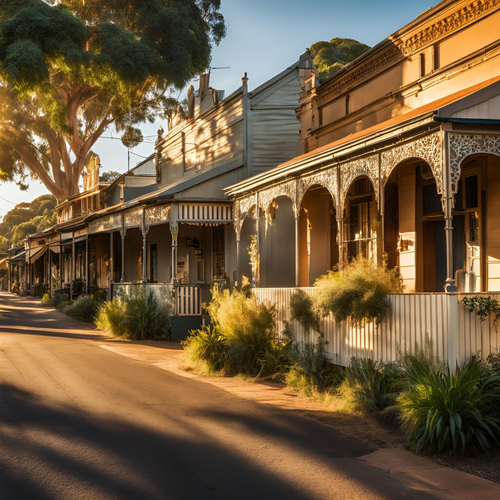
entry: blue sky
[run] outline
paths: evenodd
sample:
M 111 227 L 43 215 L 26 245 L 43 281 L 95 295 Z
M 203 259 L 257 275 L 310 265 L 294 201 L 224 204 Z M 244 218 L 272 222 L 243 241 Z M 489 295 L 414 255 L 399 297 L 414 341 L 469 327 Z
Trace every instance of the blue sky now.
M 339 37 L 352 38 L 371 46 L 376 44 L 437 3 L 437 0 L 415 0 L 411 2 L 403 2 L 396 0 L 350 0 L 317 0 L 309 3 L 301 0 L 222 0 L 222 12 L 226 19 L 227 37 L 213 50 L 212 67 L 227 66 L 231 69 L 214 70 L 211 75 L 211 86 L 225 90 L 227 95 L 240 86 L 244 72 L 248 73 L 250 91 L 295 62 L 305 49 L 315 42 Z M 127 171 L 127 151 L 118 139 L 103 139 L 99 140 L 93 149 L 100 155 L 104 170 Z M 0 216 L 14 206 L 5 200 L 13 202 L 30 201 L 36 197 L 47 192 L 43 185 L 33 181 L 28 192 L 22 192 L 14 185 L 0 184 Z M 134 150 L 137 155 L 146 156 L 152 153 L 154 137 Z M 161 123 L 144 125 L 143 136 L 153 136 Z M 138 156 L 131 155 L 131 166 L 142 160 Z M 103 135 L 110 137 L 113 131 L 109 130 Z

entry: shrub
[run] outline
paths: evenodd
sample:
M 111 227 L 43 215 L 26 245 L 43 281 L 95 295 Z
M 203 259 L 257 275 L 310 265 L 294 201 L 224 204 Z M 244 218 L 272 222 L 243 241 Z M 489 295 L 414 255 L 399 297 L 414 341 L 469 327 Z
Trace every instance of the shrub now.
M 398 269 L 388 270 L 385 259 L 382 266 L 376 267 L 372 261 L 360 256 L 354 259 L 341 271 L 331 271 L 327 274 L 319 277 L 315 283 L 316 290 L 314 296 L 314 302 L 319 314 L 325 316 L 331 312 L 337 322 L 345 321 L 350 316 L 354 324 L 375 321 L 379 323 L 384 319 L 390 308 L 387 295 L 403 291 Z
M 469 311 L 475 313 L 479 317 L 481 322 L 491 315 L 493 316 L 493 325 L 497 330 L 500 317 L 500 303 L 495 299 L 491 297 L 471 296 L 473 297 L 464 297 L 462 302 Z
M 96 327 L 100 330 L 108 330 L 115 336 L 131 340 L 144 340 L 148 339 L 165 340 L 170 339 L 170 323 L 171 301 L 166 297 L 161 303 L 150 289 L 147 294 L 143 287 L 138 287 L 133 297 L 122 296 L 118 299 L 100 304 L 95 321 Z
M 87 322 L 92 322 L 97 314 L 97 310 L 100 302 L 88 296 L 81 296 L 75 300 L 73 304 L 68 308 L 63 309 L 63 312 L 72 318 Z
M 480 361 L 474 357 L 461 369 L 458 365 L 454 373 L 448 368 L 439 372 L 417 373 L 415 381 L 399 399 L 403 423 L 410 435 L 411 442 L 418 452 L 425 450 L 441 452 L 446 449 L 456 450 L 458 446 L 464 450 L 469 447 L 487 449 L 494 443 L 498 443 L 500 435 L 500 376 L 486 373 Z
M 314 387 L 321 387 L 324 383 L 324 374 L 327 367 L 327 360 L 325 354 L 325 349 L 326 343 L 324 339 L 324 335 L 320 334 L 318 337 L 317 343 L 303 343 L 297 344 L 294 348 L 294 358 L 295 356 L 297 366 L 304 372 L 310 385 Z
M 181 342 L 185 350 L 185 358 L 191 366 L 198 367 L 201 365 L 203 371 L 211 374 L 219 372 L 225 372 L 227 369 L 227 355 L 228 345 L 226 337 L 222 334 L 217 326 L 212 327 L 208 326 L 198 330 L 194 330 L 190 332 L 190 336 L 185 340 Z
M 486 359 L 485 364 L 487 369 L 489 373 L 497 375 L 500 375 L 500 352 L 498 349 L 495 353 L 490 353 Z
M 313 298 L 303 290 L 299 289 L 292 295 L 290 302 L 290 307 L 291 319 L 297 321 L 304 329 L 307 334 L 312 330 L 318 332 L 320 331 L 320 318 L 314 307 Z
M 104 302 L 106 299 L 107 294 L 105 289 L 100 288 L 100 287 L 96 285 L 92 288 L 91 293 L 91 297 L 96 300 Z
M 73 302 L 69 301 L 61 301 L 56 307 L 56 309 L 60 312 L 64 312 L 65 308 L 67 312 L 68 309 L 67 308 L 71 307 L 73 304 Z
M 241 372 L 256 375 L 262 366 L 259 361 L 266 350 L 271 349 L 276 337 L 276 310 L 274 306 L 268 306 L 259 302 L 255 296 L 248 297 L 246 293 L 235 289 L 231 292 L 227 289 L 221 291 L 216 284 L 212 289 L 212 301 L 204 307 L 209 314 L 213 323 L 227 340 L 228 346 L 228 363 L 232 371 L 237 373 Z
M 52 299 L 50 295 L 48 292 L 44 294 L 41 301 L 41 304 L 46 307 L 55 307 L 55 300 L 53 297 Z
M 15 283 L 12 285 L 11 292 L 18 295 L 20 294 L 20 288 L 19 284 Z
M 352 357 L 349 366 L 345 372 L 345 380 L 342 387 L 341 392 L 344 397 L 347 401 L 347 405 L 353 409 L 365 413 L 371 413 L 385 408 L 395 401 L 398 394 L 396 389 L 397 385 L 398 373 L 394 365 L 390 364 L 385 364 L 381 361 L 375 361 L 369 358 L 362 358 Z
M 288 370 L 289 371 L 293 364 L 292 351 L 291 353 L 292 342 L 284 340 L 284 341 L 272 342 L 261 354 L 258 361 L 261 366 L 261 375 L 265 377 L 270 377 L 278 381 L 285 381 L 284 376 Z
M 77 296 L 81 295 L 83 292 L 85 284 L 85 280 L 81 277 L 77 277 L 72 283 L 73 289 L 73 294 Z

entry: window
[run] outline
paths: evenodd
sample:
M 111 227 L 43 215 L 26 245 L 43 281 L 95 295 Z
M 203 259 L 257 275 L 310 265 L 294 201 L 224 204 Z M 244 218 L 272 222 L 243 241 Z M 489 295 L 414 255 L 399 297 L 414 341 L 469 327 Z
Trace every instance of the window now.
M 348 115 L 350 111 L 349 112 L 349 108 L 350 96 L 346 96 L 345 105 L 345 114 Z
M 420 57 L 420 75 L 421 77 L 425 76 L 426 72 L 425 54 L 421 52 Z
M 218 280 L 225 279 L 225 248 L 224 227 L 223 225 L 219 225 L 214 227 L 213 232 L 213 276 L 214 280 Z
M 440 47 L 438 44 L 433 46 L 433 69 L 436 70 L 440 68 Z

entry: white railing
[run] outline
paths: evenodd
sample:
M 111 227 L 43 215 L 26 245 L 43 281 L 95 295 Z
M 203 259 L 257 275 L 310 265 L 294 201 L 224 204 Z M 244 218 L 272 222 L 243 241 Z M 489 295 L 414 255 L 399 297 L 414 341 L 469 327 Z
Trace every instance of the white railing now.
M 193 285 L 181 285 L 175 287 L 175 314 L 179 316 L 199 316 L 202 314 L 201 295 L 201 290 L 199 286 Z
M 499 335 L 492 324 L 491 317 L 482 323 L 475 314 L 469 312 L 461 302 L 464 295 L 448 294 L 414 293 L 416 294 L 398 294 L 389 296 L 391 308 L 384 321 L 378 326 L 372 323 L 361 326 L 355 326 L 348 320 L 341 323 L 336 323 L 331 315 L 321 320 L 321 331 L 325 333 L 328 354 L 336 364 L 347 366 L 351 356 L 368 357 L 385 361 L 396 361 L 398 348 L 404 350 L 413 350 L 416 342 L 422 347 L 427 336 L 433 340 L 435 353 L 453 364 L 455 359 L 462 363 L 480 351 L 483 357 L 500 348 Z M 285 329 L 284 320 L 290 321 L 290 299 L 297 289 L 293 288 L 255 288 L 254 293 L 261 301 L 276 305 L 277 311 L 277 329 L 279 334 Z M 296 321 L 291 323 L 296 340 L 306 342 L 314 340 L 314 334 L 307 334 Z M 315 288 L 302 288 L 308 293 L 312 293 Z M 498 299 L 500 295 L 488 294 Z

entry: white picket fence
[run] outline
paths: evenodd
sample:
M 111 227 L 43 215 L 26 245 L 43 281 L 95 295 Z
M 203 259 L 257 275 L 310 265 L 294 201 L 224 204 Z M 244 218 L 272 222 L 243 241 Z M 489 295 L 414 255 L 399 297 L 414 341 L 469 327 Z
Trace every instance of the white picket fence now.
M 484 357 L 500 348 L 499 335 L 492 324 L 491 318 L 481 322 L 475 314 L 469 312 L 462 303 L 464 295 L 431 293 L 389 295 L 391 308 L 384 321 L 378 326 L 373 323 L 362 326 L 354 326 L 350 320 L 340 323 L 335 322 L 331 315 L 321 320 L 321 328 L 328 342 L 327 351 L 333 362 L 346 366 L 352 356 L 373 358 L 387 362 L 396 360 L 398 348 L 411 351 L 417 343 L 422 346 L 426 337 L 432 339 L 435 352 L 445 360 L 453 364 L 455 359 L 461 364 L 480 351 Z M 260 301 L 276 305 L 278 313 L 277 318 L 277 329 L 280 333 L 285 328 L 284 321 L 290 321 L 290 300 L 297 288 L 255 288 L 254 293 Z M 291 322 L 296 340 L 306 342 L 314 340 L 312 336 L 317 334 L 306 334 L 301 326 L 296 322 Z M 314 287 L 302 289 L 308 293 L 314 293 Z M 500 295 L 486 294 L 499 299 Z

